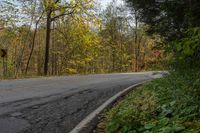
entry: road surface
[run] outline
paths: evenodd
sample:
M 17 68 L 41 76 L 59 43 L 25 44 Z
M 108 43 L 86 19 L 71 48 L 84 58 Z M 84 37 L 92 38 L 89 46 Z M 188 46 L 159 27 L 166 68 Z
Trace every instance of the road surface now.
M 94 110 L 102 104 L 107 100 L 118 92 L 134 84 L 147 80 L 151 79 L 156 77 L 157 73 L 148 72 L 146 73 L 137 73 L 115 74 L 105 74 L 82 76 L 72 76 L 60 77 L 40 78 L 31 79 L 15 80 L 10 80 L 0 81 L 0 133 L 66 133 L 73 129 L 78 123 Z

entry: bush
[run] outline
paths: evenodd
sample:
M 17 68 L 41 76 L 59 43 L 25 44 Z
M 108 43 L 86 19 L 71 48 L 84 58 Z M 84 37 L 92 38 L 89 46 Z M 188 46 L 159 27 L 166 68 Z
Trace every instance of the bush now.
M 195 73 L 190 71 L 185 73 L 173 72 L 170 76 L 160 79 L 158 79 L 134 91 L 130 94 L 122 101 L 115 107 L 106 113 L 106 124 L 105 131 L 108 133 L 115 133 L 119 132 L 126 133 L 172 133 L 180 132 L 185 133 L 200 133 L 200 73 Z

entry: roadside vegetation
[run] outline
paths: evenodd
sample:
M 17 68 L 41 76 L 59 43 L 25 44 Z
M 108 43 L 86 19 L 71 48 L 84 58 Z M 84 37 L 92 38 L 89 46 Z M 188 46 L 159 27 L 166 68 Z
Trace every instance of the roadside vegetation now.
M 115 133 L 119 132 L 124 133 L 199 133 L 200 131 L 200 76 L 199 72 L 195 73 L 193 71 L 189 71 L 185 73 L 173 72 L 168 76 L 164 78 L 158 79 L 138 88 L 132 92 L 123 100 L 118 103 L 115 107 L 110 110 L 105 114 L 103 123 L 101 124 L 103 129 L 106 133 Z
M 161 48 L 166 52 L 172 56 L 168 63 L 170 74 L 166 77 L 153 81 L 139 88 L 132 92 L 104 115 L 104 121 L 98 125 L 100 131 L 108 133 L 200 133 L 200 53 L 200 17 L 196 14 L 200 14 L 200 1 L 187 0 L 178 1 L 174 0 L 166 1 L 127 0 L 128 5 L 138 17 L 139 22 L 144 23 L 148 25 L 148 29 L 146 32 L 152 35 L 159 35 L 162 39 L 157 46 Z

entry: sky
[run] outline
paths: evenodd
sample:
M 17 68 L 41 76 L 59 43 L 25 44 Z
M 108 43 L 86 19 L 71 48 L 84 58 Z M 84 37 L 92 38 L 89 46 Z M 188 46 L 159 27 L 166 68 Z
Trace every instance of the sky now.
M 113 0 L 99 0 L 103 6 L 105 6 L 111 2 Z
M 113 1 L 111 0 L 97 0 L 99 4 L 100 3 L 103 7 L 103 8 L 107 8 L 105 7 L 111 2 Z M 119 3 L 122 3 L 122 0 L 116 0 L 118 4 Z M 0 0 L 0 2 L 1 4 L 1 0 Z
M 107 5 L 113 0 L 98 0 L 102 5 L 104 9 L 106 6 Z M 115 0 L 119 3 L 122 3 L 122 0 Z

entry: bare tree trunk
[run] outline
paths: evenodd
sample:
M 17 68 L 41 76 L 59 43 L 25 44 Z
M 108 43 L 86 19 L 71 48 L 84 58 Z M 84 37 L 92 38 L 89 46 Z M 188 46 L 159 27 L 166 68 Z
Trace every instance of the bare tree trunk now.
M 33 38 L 33 42 L 30 54 L 28 60 L 25 71 L 25 74 L 27 74 L 30 61 L 30 60 L 32 56 L 35 45 L 35 40 L 37 33 L 38 25 L 40 21 L 41 17 L 42 19 L 43 14 L 42 12 L 42 14 L 38 20 L 37 20 L 35 29 Z
M 53 34 L 52 41 L 52 57 L 51 61 L 52 65 L 51 68 L 52 66 L 51 71 L 52 69 L 51 74 L 54 75 L 55 75 L 55 62 L 56 64 L 55 55 L 55 34 Z M 53 30 L 55 28 L 55 24 L 53 21 Z M 55 33 L 55 32 L 54 31 L 54 33 Z
M 32 57 L 33 52 L 35 45 L 35 40 L 37 32 L 37 25 L 36 28 L 34 32 L 33 40 L 33 44 L 32 45 L 31 50 L 27 63 L 25 70 L 25 75 L 27 75 L 29 65 L 31 57 Z
M 23 60 L 24 51 L 25 51 L 26 44 L 28 40 L 29 34 L 30 34 L 33 21 L 33 16 L 32 16 L 28 31 L 26 35 L 23 47 L 21 51 L 21 53 L 18 59 L 17 60 L 16 65 L 16 69 L 15 78 L 18 74 L 18 72 Z
M 138 38 L 138 46 L 137 44 L 138 48 L 137 46 L 138 51 L 137 55 L 138 53 L 138 63 L 137 70 L 140 71 L 141 69 L 141 42 L 143 37 L 141 36 L 139 37 Z
M 37 60 L 37 75 L 39 75 L 39 76 L 43 74 L 42 71 L 44 69 L 40 69 L 42 68 L 42 63 L 43 65 L 42 60 L 42 55 L 41 50 L 42 52 L 41 43 L 42 42 L 44 37 L 40 35 L 42 34 L 40 32 L 37 40 L 39 41 L 37 41 L 38 45 L 38 49 L 37 58 L 38 62 Z
M 48 70 L 49 58 L 49 48 L 50 42 L 51 28 L 51 9 L 47 14 L 47 18 L 46 33 L 46 42 L 45 55 L 44 70 L 44 75 L 47 75 L 48 74 Z
M 13 64 L 14 74 L 16 73 L 16 66 L 17 68 L 16 64 L 17 58 L 16 59 L 17 54 L 16 50 L 17 52 L 17 46 L 16 44 L 14 48 L 14 52 L 13 57 L 14 55 L 13 59 L 14 65 Z
M 6 61 L 5 71 L 6 69 L 5 73 L 7 78 L 8 72 L 8 55 L 5 56 L 6 60 Z M 8 53 L 8 52 L 7 51 L 7 53 Z
M 2 65 L 3 69 L 3 76 L 4 78 L 6 74 L 5 73 L 5 58 L 3 56 L 3 67 Z
M 135 50 L 135 72 L 139 71 L 138 70 L 138 55 L 139 51 L 137 42 L 138 38 L 137 32 L 138 28 L 138 24 L 137 15 L 137 11 L 135 11 L 135 45 L 137 45 L 136 49 Z
M 114 72 L 115 70 L 115 54 L 113 49 L 112 52 L 112 71 L 110 72 Z

